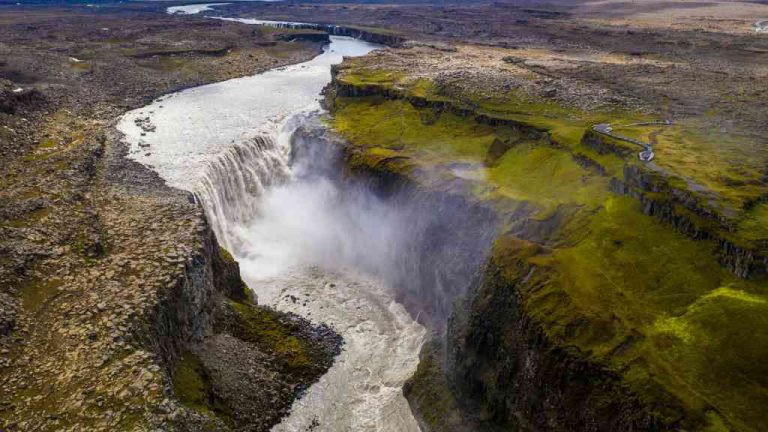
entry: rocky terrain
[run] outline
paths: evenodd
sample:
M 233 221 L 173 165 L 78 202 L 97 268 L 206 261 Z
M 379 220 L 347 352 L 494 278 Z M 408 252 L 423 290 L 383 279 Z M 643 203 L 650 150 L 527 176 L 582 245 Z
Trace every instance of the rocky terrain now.
M 0 185 L 0 428 L 8 430 L 266 430 L 287 412 L 294 398 L 329 367 L 342 342 L 331 330 L 254 304 L 239 276 L 237 263 L 220 248 L 199 206 L 188 193 L 168 188 L 154 173 L 126 159 L 126 150 L 114 128 L 115 119 L 127 109 L 137 107 L 162 94 L 185 87 L 231 78 L 310 58 L 319 52 L 323 39 L 290 30 L 256 29 L 237 24 L 113 9 L 34 7 L 4 7 L 0 12 Z

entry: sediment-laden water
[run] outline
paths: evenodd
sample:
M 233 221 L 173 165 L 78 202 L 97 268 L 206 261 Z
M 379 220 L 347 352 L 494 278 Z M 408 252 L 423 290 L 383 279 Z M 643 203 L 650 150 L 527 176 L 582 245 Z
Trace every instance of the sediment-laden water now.
M 131 148 L 131 157 L 152 167 L 171 185 L 197 193 L 221 242 L 234 254 L 240 264 L 243 277 L 261 302 L 332 326 L 344 337 L 345 347 L 332 368 L 295 403 L 291 413 L 274 431 L 320 430 L 325 431 L 415 431 L 419 430 L 401 391 L 403 383 L 415 370 L 425 331 L 394 299 L 391 291 L 382 280 L 378 263 L 387 259 L 388 243 L 399 223 L 396 212 L 364 192 L 351 195 L 319 172 L 310 173 L 290 159 L 290 136 L 311 112 L 319 110 L 319 91 L 330 81 L 330 66 L 345 57 L 365 54 L 378 46 L 348 38 L 334 37 L 323 54 L 310 61 L 249 77 L 189 89 L 159 99 L 146 107 L 127 113 L 118 124 Z

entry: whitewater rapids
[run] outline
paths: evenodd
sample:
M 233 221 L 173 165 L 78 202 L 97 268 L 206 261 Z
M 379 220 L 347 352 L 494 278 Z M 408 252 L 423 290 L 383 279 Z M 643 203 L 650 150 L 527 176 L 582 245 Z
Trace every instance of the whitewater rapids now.
M 314 60 L 252 76 L 189 89 L 158 99 L 146 107 L 128 112 L 117 125 L 130 147 L 130 156 L 158 172 L 171 185 L 196 193 L 220 241 L 238 259 L 244 279 L 262 303 L 332 326 L 344 339 L 344 347 L 331 369 L 294 404 L 291 413 L 273 431 L 419 431 L 418 426 L 401 391 L 404 382 L 414 373 L 426 331 L 394 299 L 390 289 L 363 264 L 385 259 L 387 235 L 396 228 L 386 205 L 370 199 L 348 200 L 333 182 L 321 176 L 306 176 L 290 160 L 290 137 L 307 113 L 318 110 L 320 90 L 330 81 L 330 66 L 340 62 L 343 56 L 363 55 L 379 46 L 348 38 L 331 36 L 331 44 Z

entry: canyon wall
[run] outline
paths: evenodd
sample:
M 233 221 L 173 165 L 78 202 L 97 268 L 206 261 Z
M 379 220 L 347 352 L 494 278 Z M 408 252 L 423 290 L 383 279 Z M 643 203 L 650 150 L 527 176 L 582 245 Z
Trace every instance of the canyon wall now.
M 702 409 L 661 380 L 649 380 L 632 376 L 645 368 L 635 354 L 650 337 L 616 318 L 594 317 L 582 311 L 577 294 L 560 289 L 565 274 L 555 261 L 561 248 L 569 249 L 585 240 L 584 222 L 595 215 L 561 205 L 547 218 L 536 217 L 536 209 L 527 202 L 510 199 L 484 200 L 476 195 L 477 186 L 458 177 L 435 179 L 401 137 L 401 144 L 392 144 L 389 135 L 376 141 L 354 126 L 357 116 L 354 121 L 336 129 L 344 136 L 346 126 L 354 131 L 343 145 L 346 164 L 366 178 L 374 175 L 383 190 L 407 188 L 452 196 L 465 202 L 469 208 L 486 206 L 496 212 L 499 221 L 487 259 L 472 264 L 478 266 L 469 284 L 451 293 L 452 308 L 444 332 L 438 330 L 433 341 L 425 345 L 419 370 L 404 390 L 424 430 L 487 430 L 618 431 L 699 429 L 722 422 L 709 405 Z M 560 152 L 612 194 L 627 194 L 639 200 L 641 213 L 657 218 L 695 241 L 707 240 L 666 217 L 643 200 L 643 195 L 631 191 L 640 189 L 650 174 L 628 162 L 621 179 L 614 178 L 597 159 L 573 152 L 553 139 L 545 129 L 514 119 L 495 117 L 442 98 L 433 101 L 392 85 L 340 78 L 345 65 L 334 68 L 334 81 L 326 90 L 326 105 L 338 121 L 358 106 L 383 110 L 414 110 L 421 120 L 421 126 L 428 128 L 442 117 L 455 116 L 461 121 L 511 130 L 517 141 L 532 140 L 555 154 Z M 720 243 L 721 262 L 737 276 L 747 276 L 761 261 Z M 587 132 L 583 143 L 597 151 L 632 156 L 631 150 L 623 153 Z M 503 154 L 518 145 L 497 139 L 488 149 Z M 608 204 L 633 207 L 637 204 L 607 195 Z M 463 236 L 468 226 L 459 224 L 450 229 L 452 235 Z M 691 240 L 684 240 L 677 234 L 666 234 L 690 248 Z M 677 193 L 648 186 L 647 191 Z M 623 240 L 614 240 L 616 247 L 622 247 Z M 429 292 L 428 284 L 417 288 Z M 426 134 L 421 142 L 431 142 Z

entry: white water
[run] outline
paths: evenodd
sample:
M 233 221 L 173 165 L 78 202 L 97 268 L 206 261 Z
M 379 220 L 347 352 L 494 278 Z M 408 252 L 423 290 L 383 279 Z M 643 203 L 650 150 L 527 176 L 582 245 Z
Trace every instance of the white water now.
M 403 382 L 414 373 L 425 331 L 393 298 L 388 288 L 373 275 L 390 252 L 388 242 L 402 221 L 381 202 L 363 197 L 350 198 L 332 182 L 320 176 L 305 176 L 300 167 L 289 167 L 289 136 L 304 117 L 296 114 L 319 109 L 319 92 L 330 80 L 330 65 L 341 61 L 342 55 L 363 55 L 378 46 L 348 38 L 334 37 L 325 53 L 308 62 L 253 76 L 186 90 L 158 100 L 144 108 L 127 113 L 118 125 L 131 147 L 130 156 L 154 168 L 170 185 L 197 192 L 220 240 L 238 259 L 244 279 L 258 296 L 260 302 L 331 325 L 344 337 L 345 347 L 330 370 L 295 403 L 291 413 L 274 431 L 314 430 L 319 431 L 419 431 L 402 392 Z
M 213 10 L 213 6 L 218 6 L 227 5 L 231 3 L 209 3 L 205 4 L 196 4 L 176 6 L 167 7 L 166 11 L 168 14 L 175 15 L 190 15 L 197 14 L 201 12 Z
M 216 3 L 196 4 L 173 6 L 166 8 L 166 13 L 173 15 L 192 15 L 207 11 L 213 10 L 213 7 L 227 5 L 232 4 L 229 2 L 225 3 Z M 233 0 L 236 1 L 250 1 L 273 2 L 283 1 L 281 0 Z
M 289 26 L 302 25 L 312 25 L 312 24 L 300 22 L 277 21 L 256 19 L 239 18 L 217 17 L 209 17 L 211 18 L 220 20 L 224 21 L 239 22 L 252 25 L 261 25 L 273 27 L 279 27 L 287 25 Z

